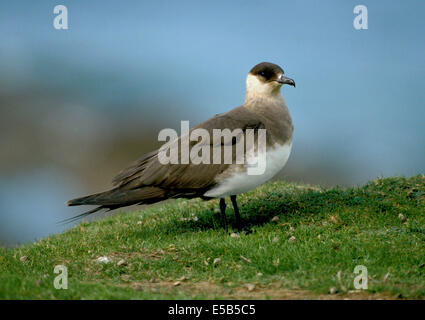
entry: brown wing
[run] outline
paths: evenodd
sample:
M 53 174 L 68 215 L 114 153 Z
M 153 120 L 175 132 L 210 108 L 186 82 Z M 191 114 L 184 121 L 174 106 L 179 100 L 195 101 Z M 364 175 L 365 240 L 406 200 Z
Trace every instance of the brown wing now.
M 118 174 L 113 180 L 113 184 L 119 187 L 131 189 L 148 186 L 154 186 L 169 190 L 188 190 L 207 189 L 215 184 L 214 177 L 227 169 L 230 164 L 168 164 L 164 165 L 159 162 L 158 157 L 158 149 L 147 154 L 138 160 L 132 165 Z M 192 129 L 202 128 L 208 131 L 211 137 L 213 137 L 213 129 L 242 129 L 242 132 L 249 128 L 264 128 L 264 126 L 256 117 L 252 112 L 241 106 L 226 113 L 217 115 L 204 122 L 199 124 Z M 214 148 L 223 148 L 223 143 L 216 147 L 211 140 L 209 147 L 212 154 Z M 190 148 L 197 143 L 198 142 L 190 142 Z

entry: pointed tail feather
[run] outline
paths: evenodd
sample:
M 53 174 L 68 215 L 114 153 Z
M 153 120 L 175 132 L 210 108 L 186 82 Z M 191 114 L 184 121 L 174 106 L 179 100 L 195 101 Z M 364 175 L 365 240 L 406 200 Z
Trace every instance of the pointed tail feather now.
M 108 191 L 91 195 L 73 199 L 66 202 L 66 205 L 70 206 L 87 205 L 102 205 L 109 200 L 110 200 L 111 196 L 115 193 L 115 190 L 112 190 Z
M 164 190 L 158 187 L 141 187 L 143 188 L 131 189 L 128 190 L 120 188 L 116 188 L 108 191 L 70 200 L 66 203 L 68 206 L 87 205 L 100 205 L 106 207 L 116 206 L 119 207 L 132 205 L 138 203 L 142 203 L 147 202 L 151 203 L 163 200 L 165 194 Z
M 102 206 L 100 206 L 88 211 L 87 211 L 83 213 L 66 219 L 59 221 L 58 224 L 67 224 L 75 221 L 79 219 L 87 216 L 104 209 L 108 209 L 106 210 L 109 211 L 112 209 Z
M 70 200 L 65 203 L 69 206 L 88 205 L 98 205 L 98 207 L 73 217 L 61 221 L 58 223 L 68 223 L 72 222 L 96 212 L 105 209 L 109 211 L 122 207 L 138 204 L 149 204 L 164 200 L 165 191 L 157 187 L 144 187 L 142 188 L 126 190 L 121 188 L 117 188 L 104 192 Z

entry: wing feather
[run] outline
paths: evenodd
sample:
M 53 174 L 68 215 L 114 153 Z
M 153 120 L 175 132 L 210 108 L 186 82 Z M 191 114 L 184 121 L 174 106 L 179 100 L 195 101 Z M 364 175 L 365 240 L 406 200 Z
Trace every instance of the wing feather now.
M 195 164 L 191 163 L 187 164 L 161 164 L 158 158 L 158 149 L 153 152 L 146 154 L 126 169 L 119 173 L 113 180 L 113 184 L 120 187 L 131 189 L 149 186 L 154 186 L 173 191 L 182 190 L 207 189 L 215 185 L 216 183 L 214 178 L 225 171 L 229 166 L 229 164 Z M 229 130 L 241 129 L 244 134 L 248 128 L 263 128 L 264 126 L 253 113 L 241 106 L 226 113 L 217 115 L 204 122 L 197 125 L 191 131 L 195 129 L 200 128 L 207 130 L 211 137 L 213 137 L 213 129 L 231 129 Z M 219 145 L 214 145 L 211 138 L 209 147 L 212 155 L 214 148 L 223 148 L 223 142 Z M 191 141 L 189 147 L 190 148 L 198 142 Z

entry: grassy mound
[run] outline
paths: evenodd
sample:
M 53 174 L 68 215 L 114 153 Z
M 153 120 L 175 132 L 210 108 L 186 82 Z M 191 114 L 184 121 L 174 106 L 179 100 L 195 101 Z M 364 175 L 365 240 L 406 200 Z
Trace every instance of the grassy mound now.
M 179 200 L 156 205 L 142 211 L 116 215 L 89 223 L 84 222 L 62 234 L 49 237 L 38 242 L 13 249 L 0 248 L 0 299 L 29 299 L 135 299 L 238 298 L 272 299 L 361 298 L 425 298 L 425 177 L 420 175 L 409 178 L 398 177 L 375 180 L 361 187 L 349 188 L 322 188 L 278 182 L 270 183 L 238 197 L 242 217 L 252 230 L 251 234 L 227 235 L 221 227 L 217 200 L 206 202 L 199 200 Z M 57 290 L 52 283 L 57 275 L 53 272 L 55 265 L 66 265 L 68 272 L 68 290 Z M 355 290 L 353 281 L 356 276 L 353 272 L 356 265 L 364 265 L 368 271 L 368 290 Z M 228 206 L 228 218 L 231 225 L 235 223 L 233 210 Z

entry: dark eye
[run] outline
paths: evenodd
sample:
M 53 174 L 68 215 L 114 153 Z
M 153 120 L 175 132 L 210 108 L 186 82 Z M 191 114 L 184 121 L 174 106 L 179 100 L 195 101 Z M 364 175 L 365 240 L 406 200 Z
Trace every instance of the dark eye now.
M 261 76 L 266 79 L 269 79 L 270 77 L 270 73 L 266 71 L 262 71 L 258 74 Z

